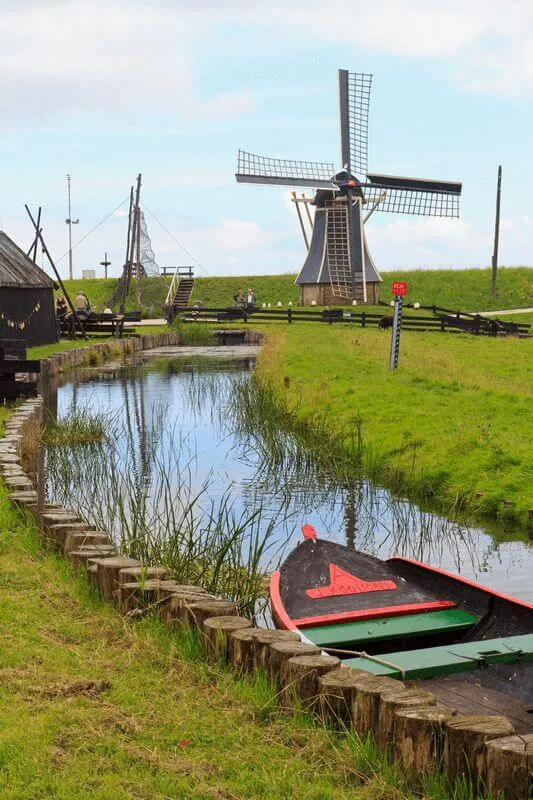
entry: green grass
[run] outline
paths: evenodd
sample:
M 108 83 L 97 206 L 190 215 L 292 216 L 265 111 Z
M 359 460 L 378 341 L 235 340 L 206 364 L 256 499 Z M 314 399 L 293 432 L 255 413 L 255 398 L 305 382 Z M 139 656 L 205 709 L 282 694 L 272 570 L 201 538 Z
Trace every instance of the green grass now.
M 533 302 L 533 269 L 529 267 L 503 267 L 499 269 L 496 298 L 491 297 L 491 270 L 484 269 L 391 271 L 382 273 L 381 297 L 385 301 L 389 301 L 392 280 L 405 280 L 408 284 L 408 301 L 466 311 L 477 311 L 527 307 Z M 299 295 L 298 288 L 294 281 L 296 274 L 281 275 L 196 278 L 191 303 L 200 300 L 208 307 L 225 307 L 232 304 L 234 296 L 241 288 L 245 293 L 249 287 L 254 287 L 259 305 L 270 302 L 274 308 L 279 300 L 285 307 L 290 300 L 296 306 Z M 117 278 L 91 280 L 79 279 L 64 282 L 73 299 L 80 288 L 84 290 L 96 310 L 102 311 L 115 290 Z M 153 314 L 160 317 L 170 283 L 171 277 L 143 278 L 141 289 L 141 301 L 144 317 Z M 126 310 L 135 310 L 135 281 L 132 281 L 126 304 Z
M 491 272 L 487 269 L 394 271 L 382 273 L 381 298 L 387 302 L 391 297 L 391 285 L 394 280 L 405 280 L 408 284 L 408 301 L 428 305 L 437 304 L 443 307 L 471 311 L 525 307 L 533 303 L 533 269 L 528 267 L 499 269 L 497 298 L 491 298 L 490 286 Z M 239 287 L 245 291 L 251 286 L 256 292 L 258 304 L 269 301 L 273 306 L 280 300 L 285 307 L 289 301 L 298 303 L 298 287 L 294 284 L 295 274 L 270 276 L 196 278 L 192 301 L 201 300 L 206 306 L 221 307 L 231 304 Z
M 262 676 L 240 679 L 216 664 L 205 662 L 197 633 L 172 634 L 152 619 L 127 624 L 88 587 L 83 577 L 73 580 L 64 561 L 41 551 L 32 524 L 11 508 L 0 488 L 0 700 L 3 708 L 0 735 L 0 790 L 3 800 L 188 800 L 354 800 L 415 800 L 399 770 L 386 761 L 370 742 L 330 731 L 303 713 L 290 717 L 278 713 L 273 687 Z M 422 794 L 428 800 L 467 800 L 469 793 L 448 791 L 442 775 L 431 776 Z
M 314 427 L 319 429 L 322 438 L 330 437 L 345 459 L 354 450 L 354 430 L 359 429 L 362 440 L 362 464 L 364 473 L 400 492 L 425 501 L 446 511 L 459 508 L 526 527 L 529 509 L 533 508 L 533 463 L 530 458 L 533 429 L 531 406 L 533 391 L 533 362 L 530 342 L 512 338 L 492 339 L 462 335 L 403 332 L 399 368 L 394 374 L 388 370 L 390 333 L 371 329 L 354 329 L 303 324 L 273 330 L 259 358 L 258 380 L 274 388 L 279 405 L 289 410 L 289 425 L 300 427 L 309 438 Z M 290 378 L 290 389 L 284 388 L 284 377 Z
M 243 681 L 201 660 L 198 642 L 188 636 L 175 636 L 150 619 L 130 627 L 94 596 L 81 578 L 73 582 L 63 561 L 41 553 L 30 525 L 10 509 L 3 493 L 0 499 L 0 565 L 3 573 L 0 589 L 0 696 L 2 704 L 2 725 L 0 733 L 0 789 L 3 800 L 83 800 L 121 800 L 126 797 L 159 800 L 189 798 L 231 800 L 235 798 L 301 798 L 305 800 L 372 800 L 410 797 L 403 783 L 387 787 L 374 757 L 370 779 L 356 777 L 356 762 L 347 746 L 303 716 L 292 719 L 277 714 L 271 688 L 263 681 Z
M 87 295 L 95 312 L 102 312 L 109 302 L 115 290 L 118 280 L 114 278 L 97 278 L 93 279 L 83 279 L 65 280 L 64 284 L 73 303 L 77 292 L 81 289 Z M 143 317 L 161 317 L 171 277 L 150 277 L 141 279 L 141 305 Z M 132 311 L 136 310 L 136 282 L 133 278 L 126 300 L 125 311 Z M 112 307 L 114 311 L 118 311 L 118 303 Z

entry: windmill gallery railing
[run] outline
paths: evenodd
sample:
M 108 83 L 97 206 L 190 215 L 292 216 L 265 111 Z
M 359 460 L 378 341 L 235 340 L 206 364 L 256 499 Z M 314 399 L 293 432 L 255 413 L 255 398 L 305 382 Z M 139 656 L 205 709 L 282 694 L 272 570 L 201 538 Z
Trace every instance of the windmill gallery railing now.
M 392 326 L 392 315 L 377 312 L 357 311 L 347 311 L 342 309 L 306 310 L 300 308 L 250 309 L 237 307 L 211 308 L 202 308 L 177 309 L 177 317 L 184 322 L 212 323 L 255 322 L 285 322 L 289 324 L 300 322 L 314 322 L 330 324 L 345 323 L 364 328 L 369 327 L 387 328 Z M 465 332 L 481 335 L 495 336 L 500 334 L 515 335 L 528 335 L 530 324 L 503 321 L 468 313 L 443 309 L 434 306 L 426 308 L 437 316 L 410 315 L 404 314 L 402 320 L 402 330 L 435 331 L 455 333 Z

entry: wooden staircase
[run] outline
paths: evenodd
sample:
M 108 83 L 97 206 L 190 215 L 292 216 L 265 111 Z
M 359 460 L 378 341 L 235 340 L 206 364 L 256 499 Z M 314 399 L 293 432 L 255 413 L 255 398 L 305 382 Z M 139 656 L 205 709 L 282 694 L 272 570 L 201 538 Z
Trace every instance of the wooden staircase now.
M 175 293 L 172 304 L 174 308 L 180 309 L 187 308 L 192 292 L 194 285 L 194 278 L 180 278 L 176 293 Z

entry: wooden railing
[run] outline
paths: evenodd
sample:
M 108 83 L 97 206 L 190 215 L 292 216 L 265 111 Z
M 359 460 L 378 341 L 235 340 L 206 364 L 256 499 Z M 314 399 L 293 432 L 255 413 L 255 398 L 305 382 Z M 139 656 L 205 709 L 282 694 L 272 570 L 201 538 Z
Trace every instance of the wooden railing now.
M 353 324 L 360 327 L 377 327 L 386 328 L 392 325 L 392 314 L 361 311 L 346 311 L 339 309 L 310 310 L 290 307 L 286 309 L 277 308 L 271 309 L 257 309 L 236 307 L 214 308 L 202 308 L 177 309 L 176 315 L 184 320 L 190 321 L 219 323 L 240 321 L 247 323 L 252 320 L 256 322 L 284 322 L 291 324 L 298 322 L 315 322 L 331 324 Z M 529 333 L 530 325 L 525 323 L 507 322 L 484 317 L 458 312 L 455 316 L 448 315 L 428 316 L 403 314 L 402 328 L 406 330 L 464 332 L 486 335 Z

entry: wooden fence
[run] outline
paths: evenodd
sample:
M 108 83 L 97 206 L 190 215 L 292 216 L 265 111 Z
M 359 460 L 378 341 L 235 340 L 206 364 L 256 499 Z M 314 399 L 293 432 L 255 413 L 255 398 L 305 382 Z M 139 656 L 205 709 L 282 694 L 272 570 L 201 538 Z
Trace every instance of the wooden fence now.
M 285 322 L 289 324 L 300 322 L 314 322 L 330 324 L 352 324 L 359 327 L 379 327 L 386 328 L 392 325 L 392 314 L 361 311 L 344 311 L 340 309 L 325 309 L 321 311 L 306 310 L 299 308 L 250 309 L 234 307 L 227 308 L 190 308 L 178 310 L 176 315 L 186 322 L 205 322 L 216 323 L 237 322 Z M 402 329 L 407 330 L 451 332 L 467 332 L 484 335 L 511 334 L 528 334 L 530 325 L 523 323 L 509 322 L 458 312 L 450 312 L 431 317 L 427 316 L 402 314 Z

